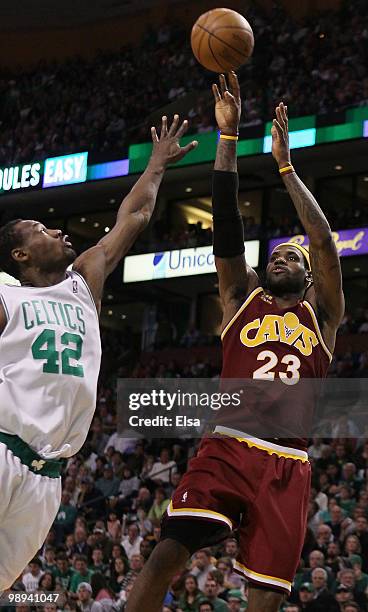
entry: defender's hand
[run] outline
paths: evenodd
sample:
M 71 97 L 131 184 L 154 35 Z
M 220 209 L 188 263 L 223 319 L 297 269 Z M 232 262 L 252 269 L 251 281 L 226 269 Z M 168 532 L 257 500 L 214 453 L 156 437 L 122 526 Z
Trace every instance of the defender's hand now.
M 287 112 L 287 108 L 282 101 L 276 108 L 276 119 L 273 120 L 273 125 L 271 129 L 272 141 L 272 154 L 279 166 L 279 168 L 284 167 L 292 163 L 291 162 L 289 144 L 288 119 Z
M 184 158 L 186 154 L 197 147 L 198 143 L 197 141 L 193 141 L 185 146 L 180 148 L 179 139 L 184 135 L 188 128 L 188 121 L 185 119 L 178 129 L 179 121 L 179 115 L 174 115 L 174 118 L 170 128 L 167 127 L 167 117 L 163 115 L 160 136 L 159 138 L 155 127 L 151 127 L 151 133 L 153 144 L 153 148 L 151 161 L 156 163 L 165 167 L 169 164 L 174 163 Z
M 222 73 L 219 77 L 220 87 L 220 92 L 216 83 L 212 85 L 212 89 L 215 101 L 215 114 L 217 123 L 221 133 L 229 135 L 237 135 L 241 112 L 241 104 L 240 89 L 237 77 L 235 72 L 230 72 L 228 76 L 229 84 L 231 88 L 232 92 L 228 91 L 225 77 Z

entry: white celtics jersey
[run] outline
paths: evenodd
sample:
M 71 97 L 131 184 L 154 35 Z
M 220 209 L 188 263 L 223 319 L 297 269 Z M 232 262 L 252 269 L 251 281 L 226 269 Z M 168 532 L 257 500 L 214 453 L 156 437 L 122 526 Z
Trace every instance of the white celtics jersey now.
M 65 280 L 51 287 L 0 286 L 0 297 L 8 319 L 6 326 L 0 337 L 0 431 L 17 435 L 45 458 L 69 457 L 76 453 L 85 441 L 95 409 L 97 381 L 100 367 L 101 349 L 98 315 L 88 287 L 84 279 L 75 272 L 68 272 Z

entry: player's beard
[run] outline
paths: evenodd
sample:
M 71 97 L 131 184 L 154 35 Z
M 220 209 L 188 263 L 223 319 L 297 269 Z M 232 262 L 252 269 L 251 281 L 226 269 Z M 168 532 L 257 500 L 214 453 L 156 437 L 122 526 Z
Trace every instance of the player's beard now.
M 270 274 L 266 275 L 266 287 L 271 293 L 277 297 L 280 297 L 289 294 L 299 294 L 303 292 L 306 288 L 305 279 L 304 275 L 296 276 L 291 276 L 287 273 L 276 277 Z
M 62 256 L 57 259 L 43 259 L 41 264 L 38 268 L 44 272 L 48 273 L 57 272 L 62 272 L 68 268 L 74 262 L 77 257 L 77 255 L 73 248 L 69 247 L 64 250 Z

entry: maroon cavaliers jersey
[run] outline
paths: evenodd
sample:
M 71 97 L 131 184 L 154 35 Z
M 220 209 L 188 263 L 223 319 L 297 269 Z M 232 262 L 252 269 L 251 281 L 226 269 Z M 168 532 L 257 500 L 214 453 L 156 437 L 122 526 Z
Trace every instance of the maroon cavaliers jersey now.
M 248 414 L 266 415 L 267 419 L 272 418 L 277 432 L 277 422 L 291 422 L 295 419 L 301 422 L 309 418 L 314 408 L 315 397 L 312 392 L 312 381 L 300 383 L 301 379 L 321 379 L 325 377 L 332 357 L 324 342 L 313 307 L 306 301 L 302 301 L 291 307 L 282 308 L 278 307 L 275 298 L 259 287 L 252 292 L 222 332 L 223 350 L 223 360 L 222 379 L 252 379 L 256 381 L 275 381 L 274 385 L 263 383 L 245 385 Z M 306 435 L 296 435 L 296 439 L 291 445 L 304 446 Z M 286 435 L 280 438 L 290 437 Z

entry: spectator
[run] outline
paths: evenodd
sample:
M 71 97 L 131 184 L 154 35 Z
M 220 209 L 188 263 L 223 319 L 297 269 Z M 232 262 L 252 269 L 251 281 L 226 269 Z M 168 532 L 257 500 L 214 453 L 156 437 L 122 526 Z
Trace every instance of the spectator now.
M 336 591 L 336 600 L 338 603 L 340 607 L 340 609 L 343 609 L 343 605 L 348 602 L 353 598 L 353 590 L 350 588 L 342 584 L 341 584 L 337 586 Z
M 56 583 L 62 590 L 69 591 L 71 579 L 74 573 L 69 565 L 68 558 L 66 554 L 62 552 L 59 552 L 56 558 L 56 562 L 57 568 L 54 574 L 56 579 Z
M 200 550 L 195 553 L 192 562 L 192 566 L 190 572 L 197 578 L 198 586 L 201 591 L 204 591 L 204 587 L 206 583 L 209 573 L 217 568 L 212 564 L 211 556 L 211 552 L 209 548 L 205 548 Z
M 84 526 L 80 526 L 75 528 L 74 535 L 74 543 L 72 547 L 72 554 L 82 555 L 86 557 L 86 558 L 90 556 L 91 550 L 90 546 L 87 543 L 87 532 Z
M 59 543 L 63 541 L 65 537 L 65 535 L 73 531 L 73 528 L 77 513 L 76 508 L 71 503 L 71 496 L 69 492 L 64 489 L 61 496 L 61 503 L 55 520 L 53 526 L 55 530 L 56 538 Z
M 110 584 L 111 588 L 116 594 L 122 590 L 122 585 L 129 572 L 129 565 L 127 559 L 123 557 L 116 557 L 112 563 Z
M 321 551 L 325 555 L 327 551 L 328 545 L 333 541 L 333 537 L 331 528 L 328 525 L 322 524 L 317 527 L 317 535 L 316 539 L 319 551 Z
M 219 584 L 212 577 L 208 576 L 203 589 L 204 594 L 207 600 L 209 600 L 212 604 L 215 612 L 227 612 L 227 605 L 223 600 L 218 597 L 219 589 Z
M 148 516 L 148 520 L 161 520 L 162 517 L 170 501 L 169 499 L 165 498 L 165 491 L 162 487 L 158 487 L 155 491 L 154 501 L 149 511 Z
M 102 574 L 97 572 L 92 575 L 91 580 L 92 598 L 93 596 L 94 601 L 99 602 L 102 607 L 103 612 L 112 612 L 116 609 L 115 606 L 115 597 L 113 592 L 108 586 L 105 578 Z
M 344 516 L 344 512 L 340 506 L 337 505 L 331 508 L 330 513 L 331 519 L 326 522 L 326 523 L 331 529 L 333 536 L 341 541 L 343 540 L 346 534 L 348 528 L 352 525 L 352 521 Z
M 132 524 L 128 526 L 128 531 L 127 536 L 124 536 L 121 543 L 129 560 L 131 560 L 132 556 L 140 553 L 140 545 L 143 538 L 139 535 L 139 531 L 138 527 L 136 523 L 132 523 Z
M 122 478 L 119 487 L 119 498 L 127 498 L 131 497 L 134 492 L 138 491 L 139 487 L 139 479 L 133 474 L 132 470 L 128 467 L 123 467 L 123 473 Z
M 240 589 L 244 581 L 242 577 L 238 574 L 234 572 L 232 560 L 228 557 L 221 557 L 217 562 L 216 566 L 217 570 L 221 571 L 224 577 L 224 587 L 231 590 L 236 589 Z
M 77 499 L 76 505 L 79 512 L 81 512 L 89 520 L 95 520 L 104 515 L 105 509 L 105 502 L 103 494 L 101 490 L 95 486 L 94 480 L 89 476 L 85 476 L 81 479 L 80 490 Z
M 92 450 L 96 453 L 97 456 L 102 455 L 105 449 L 109 439 L 108 435 L 104 433 L 102 424 L 101 419 L 95 416 L 92 422 L 90 431 L 92 435 L 90 437 L 90 442 Z
M 314 607 L 312 603 L 314 599 L 315 591 L 312 583 L 307 582 L 301 584 L 298 594 L 299 594 L 299 601 L 301 610 L 306 610 L 312 612 L 313 608 Z
M 240 590 L 236 589 L 230 589 L 227 595 L 227 600 L 228 604 L 227 608 L 229 612 L 239 612 L 245 608 L 246 601 L 242 594 Z
M 112 497 L 117 497 L 119 492 L 119 480 L 114 476 L 113 472 L 113 468 L 111 464 L 107 463 L 103 469 L 103 476 L 96 481 L 96 487 L 100 490 L 102 494 L 105 498 Z
M 324 568 L 316 567 L 311 573 L 311 577 L 315 595 L 314 598 L 321 610 L 329 610 L 332 612 L 338 612 L 338 607 L 336 603 L 335 599 L 332 594 L 328 589 L 327 584 L 327 578 L 328 578 L 326 570 Z
M 41 577 L 43 576 L 42 565 L 40 558 L 36 557 L 29 563 L 29 571 L 25 573 L 22 578 L 22 582 L 25 588 L 26 592 L 34 592 L 38 590 Z
M 51 572 L 53 574 L 57 568 L 56 563 L 56 555 L 55 548 L 52 546 L 48 546 L 45 550 L 45 554 L 43 566 L 43 570 Z
M 92 599 L 92 588 L 90 584 L 86 582 L 82 582 L 78 584 L 77 593 L 79 609 L 83 612 L 103 612 L 103 608 L 100 603 L 96 602 Z
M 133 554 L 130 560 L 130 570 L 126 575 L 122 583 L 122 590 L 125 590 L 127 586 L 133 582 L 143 568 L 144 562 L 144 557 L 140 554 Z
M 54 592 L 55 590 L 55 578 L 52 572 L 48 571 L 45 571 L 41 577 L 39 583 L 39 585 L 38 590 L 42 592 L 47 592 L 45 591 Z
M 103 553 L 103 551 L 99 548 L 94 548 L 92 551 L 92 563 L 89 568 L 92 572 L 93 573 L 97 572 L 103 575 L 107 571 L 108 567 L 104 562 Z
M 340 556 L 340 546 L 338 542 L 329 542 L 327 549 L 326 567 L 330 569 L 334 575 L 337 575 L 340 570 L 349 567 L 350 565 L 348 558 Z
M 184 585 L 184 589 L 179 599 L 178 603 L 179 607 L 182 612 L 191 612 L 195 611 L 198 607 L 199 602 L 203 599 L 203 594 L 200 590 L 198 586 L 198 582 L 196 577 L 192 574 L 188 574 L 185 579 Z
M 362 572 L 362 558 L 358 555 L 354 554 L 350 556 L 350 560 L 354 574 L 355 580 L 355 588 L 358 593 L 365 593 L 368 586 L 368 574 Z
M 172 471 L 176 471 L 176 465 L 175 461 L 170 460 L 169 450 L 167 448 L 163 448 L 160 454 L 160 460 L 154 463 L 150 471 L 148 472 L 147 477 L 153 481 L 158 484 L 166 484 L 170 482 L 170 476 Z
M 121 523 L 118 519 L 117 513 L 113 511 L 110 511 L 108 517 L 107 523 L 107 527 L 108 535 L 111 540 L 115 541 L 121 538 Z
M 201 601 L 198 606 L 198 611 L 201 612 L 211 612 L 215 610 L 215 609 L 211 601 L 205 599 Z
M 83 555 L 75 555 L 74 568 L 75 572 L 71 578 L 70 585 L 70 591 L 77 594 L 78 586 L 81 584 L 90 583 L 91 577 L 93 572 L 87 568 L 87 558 Z M 83 595 L 86 597 L 86 594 Z
M 234 538 L 230 537 L 225 540 L 224 548 L 225 556 L 230 558 L 231 559 L 235 560 L 238 554 L 238 549 L 239 549 L 237 540 Z

